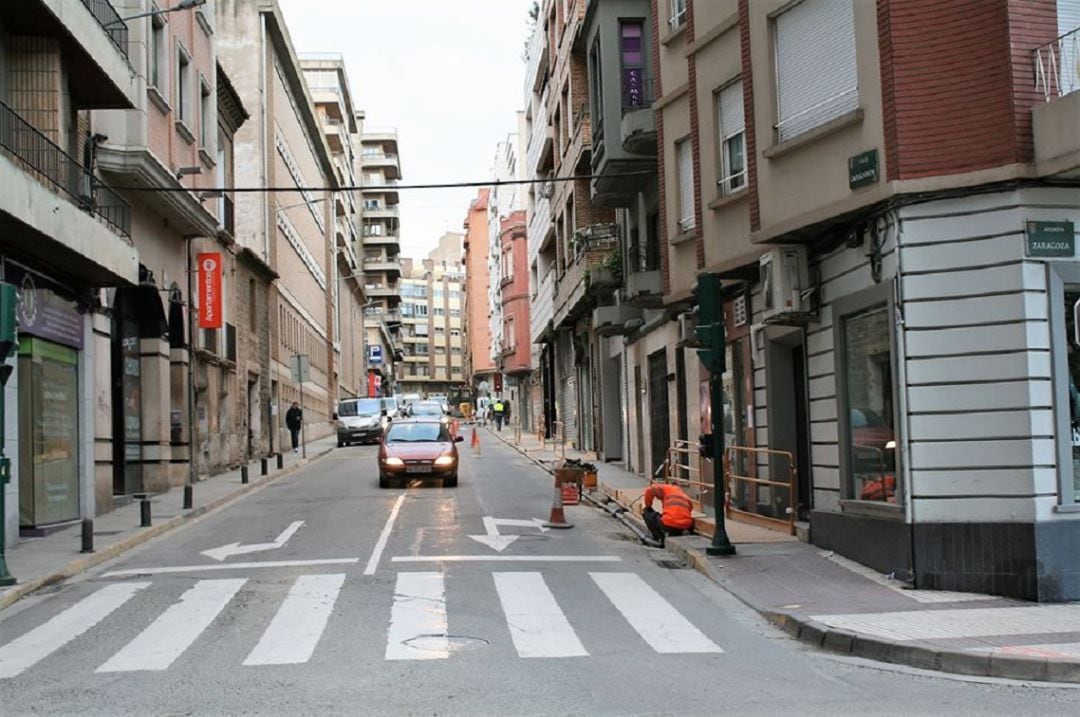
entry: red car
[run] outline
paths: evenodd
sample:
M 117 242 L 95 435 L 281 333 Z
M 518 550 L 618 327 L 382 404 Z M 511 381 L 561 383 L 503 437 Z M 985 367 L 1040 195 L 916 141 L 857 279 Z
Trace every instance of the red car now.
M 463 441 L 463 436 L 452 437 L 447 424 L 437 418 L 398 419 L 390 423 L 381 440 L 378 455 L 380 488 L 388 488 L 397 479 L 423 478 L 440 478 L 444 487 L 457 486 L 459 457 L 455 443 Z

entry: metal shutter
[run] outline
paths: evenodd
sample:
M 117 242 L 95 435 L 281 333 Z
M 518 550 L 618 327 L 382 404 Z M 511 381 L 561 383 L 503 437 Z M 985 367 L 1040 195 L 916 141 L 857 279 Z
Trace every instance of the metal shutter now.
M 720 111 L 720 127 L 722 139 L 727 139 L 744 131 L 743 86 L 741 80 L 722 90 L 719 97 Z
M 695 227 L 694 194 L 694 179 L 691 142 L 688 138 L 676 144 L 679 179 L 680 216 L 679 223 L 680 227 L 684 232 Z
M 1080 32 L 1063 40 L 1060 44 L 1059 82 L 1061 94 L 1067 94 L 1080 89 Z M 1080 0 L 1058 0 L 1057 4 L 1058 24 L 1058 35 L 1062 36 L 1072 33 L 1080 27 Z
M 1080 0 L 1057 0 L 1058 32 L 1059 35 L 1064 35 L 1072 32 L 1080 27 Z
M 858 107 L 858 86 L 853 5 L 853 0 L 805 0 L 775 18 L 775 33 L 779 118 L 777 128 L 780 142 L 794 137 Z

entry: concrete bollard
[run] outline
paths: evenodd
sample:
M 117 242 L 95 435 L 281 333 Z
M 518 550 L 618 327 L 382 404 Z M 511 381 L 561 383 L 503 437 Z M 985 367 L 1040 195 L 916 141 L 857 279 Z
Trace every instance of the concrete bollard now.
M 261 475 L 264 476 L 268 475 L 268 459 L 264 457 L 260 459 Z
M 284 462 L 283 453 L 279 452 L 276 456 L 276 461 L 277 469 L 280 470 L 284 468 Z
M 189 483 L 184 485 L 183 506 L 183 510 L 191 510 L 193 507 L 193 485 Z
M 81 553 L 94 553 L 94 543 L 93 520 L 89 518 L 85 518 L 82 522 L 81 539 Z
M 249 472 L 248 467 L 249 466 L 245 465 L 240 468 L 241 482 L 243 484 L 249 484 Z
M 152 523 L 151 518 L 151 505 L 149 499 L 145 497 L 143 497 L 140 502 L 141 527 L 151 527 Z

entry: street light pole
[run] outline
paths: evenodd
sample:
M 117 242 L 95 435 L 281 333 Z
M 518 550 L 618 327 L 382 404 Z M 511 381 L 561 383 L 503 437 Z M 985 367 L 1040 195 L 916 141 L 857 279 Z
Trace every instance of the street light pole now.
M 208 0 L 180 0 L 177 6 L 170 8 L 154 10 L 141 13 L 131 16 L 114 20 L 104 25 L 106 31 L 111 26 L 120 23 L 126 23 L 132 20 L 148 17 L 155 16 L 192 9 L 205 5 Z

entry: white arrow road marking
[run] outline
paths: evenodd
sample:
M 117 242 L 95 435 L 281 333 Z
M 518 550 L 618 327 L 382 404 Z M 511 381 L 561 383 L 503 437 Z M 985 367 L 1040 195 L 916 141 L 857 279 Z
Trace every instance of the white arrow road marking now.
M 497 552 L 501 552 L 518 539 L 519 535 L 500 535 L 498 525 L 538 528 L 542 533 L 548 530 L 543 524 L 544 520 L 535 518 L 526 520 L 522 519 L 502 519 L 484 515 L 483 521 L 485 529 L 485 535 L 468 535 L 473 539 L 492 548 Z
M 234 543 L 201 552 L 201 554 L 216 560 L 222 561 L 231 556 L 240 555 L 277 549 L 282 548 L 304 523 L 304 521 L 293 521 L 272 543 L 265 543 L 245 545 Z
M 14 677 L 89 630 L 133 597 L 138 592 L 150 586 L 151 582 L 131 582 L 106 586 L 78 602 L 43 624 L 0 648 L 0 679 Z

